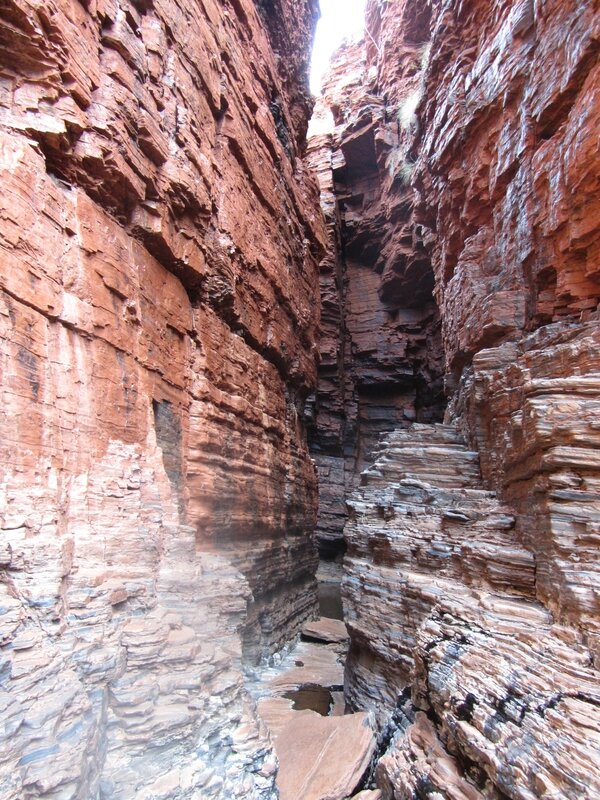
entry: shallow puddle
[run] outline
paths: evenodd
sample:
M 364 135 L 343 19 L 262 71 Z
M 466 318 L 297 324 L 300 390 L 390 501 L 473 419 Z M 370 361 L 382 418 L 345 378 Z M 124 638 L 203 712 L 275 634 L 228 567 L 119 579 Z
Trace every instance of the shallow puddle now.
M 296 690 L 287 693 L 282 696 L 293 701 L 293 708 L 298 711 L 305 710 L 312 710 L 324 716 L 328 716 L 333 701 L 332 696 L 330 691 L 321 687 L 315 687 Z
M 341 620 L 343 619 L 343 611 L 341 595 L 341 587 L 339 583 L 322 582 L 318 584 L 318 595 L 320 614 L 323 617 L 331 618 Z

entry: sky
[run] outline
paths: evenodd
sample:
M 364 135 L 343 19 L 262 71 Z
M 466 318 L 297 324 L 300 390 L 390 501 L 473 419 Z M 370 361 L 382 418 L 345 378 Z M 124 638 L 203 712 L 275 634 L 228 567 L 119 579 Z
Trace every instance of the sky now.
M 327 68 L 331 56 L 343 39 L 353 34 L 362 32 L 364 25 L 364 11 L 367 0 L 320 0 L 321 17 L 318 23 L 312 57 L 311 74 L 311 91 L 315 94 L 320 94 L 320 83 L 323 75 Z

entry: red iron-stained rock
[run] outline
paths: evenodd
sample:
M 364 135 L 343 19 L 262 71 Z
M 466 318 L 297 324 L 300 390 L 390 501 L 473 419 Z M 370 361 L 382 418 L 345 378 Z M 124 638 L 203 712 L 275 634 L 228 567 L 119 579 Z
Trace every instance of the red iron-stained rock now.
M 597 135 L 600 119 L 597 41 L 600 20 L 594 3 L 558 0 L 541 5 L 525 0 L 508 4 L 470 0 L 454 10 L 435 3 L 431 27 L 431 54 L 423 83 L 423 98 L 418 109 L 419 131 L 414 147 L 420 153 L 416 173 L 421 219 L 433 232 L 428 238 L 436 282 L 436 296 L 441 310 L 447 366 L 456 375 L 478 350 L 551 321 L 590 319 L 597 308 L 600 289 L 600 270 L 597 259 L 600 223 Z
M 356 484 L 380 434 L 415 420 L 441 420 L 443 411 L 442 384 L 442 356 L 438 315 L 432 295 L 433 273 L 414 220 L 415 194 L 409 183 L 411 168 L 408 150 L 412 136 L 412 119 L 403 109 L 419 86 L 423 57 L 422 46 L 401 42 L 397 25 L 395 44 L 403 46 L 401 65 L 390 59 L 392 73 L 382 82 L 371 61 L 370 40 L 344 44 L 334 58 L 309 129 L 309 159 L 318 176 L 329 238 L 328 252 L 320 265 L 321 293 L 321 324 L 319 380 L 310 439 L 311 449 L 319 470 L 320 499 L 317 534 L 322 552 L 330 554 L 341 540 L 346 514 L 344 499 Z M 391 90 L 400 73 L 403 91 Z
M 366 67 L 380 95 L 400 109 L 399 126 L 409 119 L 402 173 L 417 191 L 406 234 L 379 217 L 387 241 L 404 234 L 407 244 L 419 234 L 429 256 L 442 325 L 448 404 L 444 426 L 416 425 L 384 436 L 349 503 L 343 598 L 351 642 L 346 671 L 346 698 L 352 708 L 373 710 L 389 746 L 376 768 L 376 783 L 388 800 L 424 795 L 457 800 L 484 798 L 594 797 L 600 790 L 599 640 L 598 565 L 600 383 L 598 303 L 600 299 L 597 129 L 599 117 L 598 10 L 595 3 L 470 0 L 460 3 L 371 2 L 367 6 Z M 373 138 L 368 123 L 353 129 L 347 153 L 365 152 Z M 382 270 L 384 286 L 415 279 L 409 262 L 392 279 Z M 422 59 L 411 81 L 405 68 L 411 47 Z M 369 250 L 372 231 L 360 239 L 361 253 Z M 380 158 L 389 169 L 395 164 L 390 150 Z M 358 114 L 362 102 L 353 100 L 346 115 Z M 417 267 L 424 281 L 426 264 Z
M 314 612 L 316 477 L 305 442 L 303 406 L 316 381 L 317 277 L 325 239 L 315 183 L 301 160 L 311 105 L 305 76 L 317 10 L 315 0 L 197 2 L 94 0 L 8 0 L 0 11 L 0 324 L 2 381 L 0 503 L 0 640 L 1 708 L 0 795 L 7 800 L 42 797 L 267 798 L 274 787 L 273 751 L 245 693 L 241 665 L 282 647 Z

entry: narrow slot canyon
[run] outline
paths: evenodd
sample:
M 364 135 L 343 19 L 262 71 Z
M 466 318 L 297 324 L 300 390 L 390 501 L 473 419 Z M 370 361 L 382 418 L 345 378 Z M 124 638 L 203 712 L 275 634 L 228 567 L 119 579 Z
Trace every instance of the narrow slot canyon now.
M 0 800 L 600 800 L 600 14 L 595 0 L 366 0 L 363 34 L 347 38 L 334 52 L 316 97 L 308 86 L 320 0 L 4 0 L 0 4 L 0 387 Z

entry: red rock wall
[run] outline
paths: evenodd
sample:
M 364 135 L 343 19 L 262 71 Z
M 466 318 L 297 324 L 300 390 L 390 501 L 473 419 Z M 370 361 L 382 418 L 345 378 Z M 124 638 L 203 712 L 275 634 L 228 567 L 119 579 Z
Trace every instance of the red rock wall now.
M 598 305 L 600 298 L 600 269 L 596 258 L 600 241 L 598 129 L 600 118 L 598 43 L 600 20 L 594 3 L 556 2 L 541 6 L 522 0 L 507 7 L 500 3 L 465 3 L 458 14 L 439 9 L 432 25 L 432 55 L 426 74 L 420 120 L 418 183 L 422 218 L 428 224 L 437 296 L 441 308 L 449 387 L 462 378 L 451 414 L 463 418 L 463 431 L 481 450 L 483 478 L 517 509 L 521 538 L 536 556 L 538 596 L 559 618 L 583 631 L 598 654 L 598 577 L 595 554 L 597 460 L 592 452 L 598 447 Z
M 314 113 L 309 134 L 309 156 L 320 182 L 322 204 L 328 224 L 329 252 L 321 264 L 321 359 L 310 445 L 319 469 L 320 501 L 317 533 L 323 553 L 340 541 L 346 517 L 345 498 L 356 484 L 380 435 L 417 419 L 424 421 L 441 419 L 443 412 L 440 322 L 432 294 L 433 278 L 428 256 L 414 223 L 414 194 L 408 182 L 407 153 L 410 142 L 410 123 L 400 125 L 398 114 L 404 99 L 397 96 L 394 79 L 382 82 L 372 68 L 372 46 L 368 40 L 344 45 L 336 55 Z M 419 47 L 410 47 L 404 55 L 399 73 L 408 73 L 406 95 L 418 86 L 422 59 Z
M 241 665 L 281 646 L 314 609 L 316 476 L 306 446 L 302 407 L 316 380 L 317 268 L 324 239 L 315 186 L 301 161 L 310 106 L 306 88 L 307 57 L 317 11 L 313 0 L 156 2 L 9 0 L 0 10 L 0 199 L 2 386 L 0 528 L 0 649 L 3 737 L 0 747 L 1 797 L 270 797 L 274 763 L 244 693 Z
M 385 436 L 350 503 L 342 599 L 352 642 L 346 671 L 346 697 L 353 707 L 374 709 L 380 721 L 382 751 L 375 779 L 384 797 L 503 798 L 595 797 L 600 790 L 598 664 L 598 431 L 600 424 L 599 302 L 598 125 L 598 8 L 594 2 L 469 1 L 420 3 L 371 0 L 367 13 L 367 68 L 388 105 L 395 105 L 406 142 L 385 152 L 387 167 L 400 170 L 416 192 L 410 218 L 385 234 L 387 242 L 399 236 L 418 254 L 415 273 L 434 278 L 434 294 L 441 316 L 448 406 L 444 426 L 418 425 Z M 415 286 L 409 255 L 394 265 L 393 286 Z M 410 73 L 408 61 L 419 52 L 421 66 Z M 430 257 L 430 267 L 421 256 L 420 240 Z
M 456 377 L 479 349 L 551 322 L 596 318 L 600 281 L 597 257 L 599 214 L 596 132 L 598 127 L 598 17 L 594 2 L 536 2 L 521 0 L 507 4 L 499 2 L 464 2 L 457 11 L 440 3 L 434 7 L 431 55 L 424 82 L 424 98 L 419 110 L 420 128 L 415 144 L 420 160 L 416 182 L 421 194 L 421 217 L 432 232 L 431 247 L 437 297 L 442 313 L 447 366 Z

